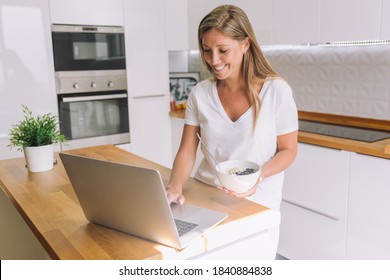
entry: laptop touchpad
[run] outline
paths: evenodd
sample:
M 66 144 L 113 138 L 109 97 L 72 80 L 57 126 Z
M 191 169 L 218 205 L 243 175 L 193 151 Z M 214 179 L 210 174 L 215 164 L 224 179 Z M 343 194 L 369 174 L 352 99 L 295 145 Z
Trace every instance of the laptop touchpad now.
M 200 208 L 186 204 L 182 205 L 176 204 L 171 204 L 171 208 L 174 218 L 179 219 L 185 219 L 195 214 L 201 210 Z

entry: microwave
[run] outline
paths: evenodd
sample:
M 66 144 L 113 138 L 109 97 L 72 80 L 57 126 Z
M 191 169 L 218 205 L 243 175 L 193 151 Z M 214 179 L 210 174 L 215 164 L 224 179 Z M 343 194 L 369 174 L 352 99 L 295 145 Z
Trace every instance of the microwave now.
M 108 70 L 126 69 L 125 54 L 124 31 L 124 27 L 108 26 L 91 26 L 69 25 L 52 25 L 52 37 L 55 72 L 66 71 L 85 71 Z

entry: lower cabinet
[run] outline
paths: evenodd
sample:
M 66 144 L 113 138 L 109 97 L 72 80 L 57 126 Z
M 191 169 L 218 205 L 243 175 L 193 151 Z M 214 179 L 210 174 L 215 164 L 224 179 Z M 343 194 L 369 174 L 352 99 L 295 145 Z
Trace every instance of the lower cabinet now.
M 159 96 L 148 97 L 150 96 L 142 97 L 129 98 L 130 130 L 131 145 L 130 146 L 131 152 L 140 156 L 156 162 L 169 168 L 171 168 L 172 159 L 171 140 L 171 126 L 169 114 L 169 95 L 157 95 Z
M 289 259 L 390 259 L 390 202 L 390 160 L 376 157 L 300 143 L 297 159 L 294 163 L 285 173 L 285 180 L 281 210 L 281 217 L 280 238 L 278 254 Z
M 339 259 L 345 259 L 346 229 L 346 221 L 331 218 L 284 201 L 282 201 L 281 207 L 282 219 L 281 217 L 280 237 L 278 254 L 293 260 L 308 260 Z
M 281 212 L 282 218 L 280 231 L 279 254 L 289 259 L 345 259 L 345 253 L 348 191 L 350 152 L 300 143 L 297 157 L 294 163 L 285 173 L 285 180 L 283 192 L 283 202 L 281 206 Z
M 351 158 L 351 163 L 348 214 L 348 232 L 346 256 L 347 259 L 390 259 L 390 164 L 390 160 L 358 154 L 353 154 Z
M 0 187 L 0 260 L 50 260 L 50 257 L 22 217 L 10 200 L 1 186 Z

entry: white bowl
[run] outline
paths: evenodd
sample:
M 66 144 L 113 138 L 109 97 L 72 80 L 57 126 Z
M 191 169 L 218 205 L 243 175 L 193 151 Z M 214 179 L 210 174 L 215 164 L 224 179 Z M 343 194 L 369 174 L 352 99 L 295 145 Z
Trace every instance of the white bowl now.
M 231 161 L 220 162 L 216 167 L 217 175 L 220 182 L 222 186 L 237 193 L 242 193 L 246 192 L 255 185 L 260 175 L 260 170 L 261 170 L 260 166 L 256 163 L 246 160 L 229 160 Z M 234 173 L 230 174 L 237 169 L 241 171 L 247 168 L 251 168 L 255 172 L 247 175 L 238 175 Z

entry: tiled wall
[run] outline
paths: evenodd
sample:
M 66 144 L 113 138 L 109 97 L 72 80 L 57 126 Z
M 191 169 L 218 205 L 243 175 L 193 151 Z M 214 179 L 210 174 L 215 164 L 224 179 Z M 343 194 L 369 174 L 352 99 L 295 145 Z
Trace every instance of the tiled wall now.
M 289 82 L 294 92 L 298 110 L 379 119 L 390 120 L 390 45 L 377 45 L 373 46 L 338 46 L 334 47 L 326 46 L 267 46 L 262 49 L 271 64 L 280 75 Z
M 390 45 L 352 46 L 297 46 L 280 45 L 282 46 L 264 46 L 262 50 L 271 64 L 280 75 L 289 82 L 294 92 L 295 99 L 299 110 L 304 111 L 325 113 L 368 118 L 390 120 Z M 199 54 L 197 50 L 170 52 L 170 72 L 202 72 L 199 62 Z M 206 77 L 201 73 L 201 80 Z

